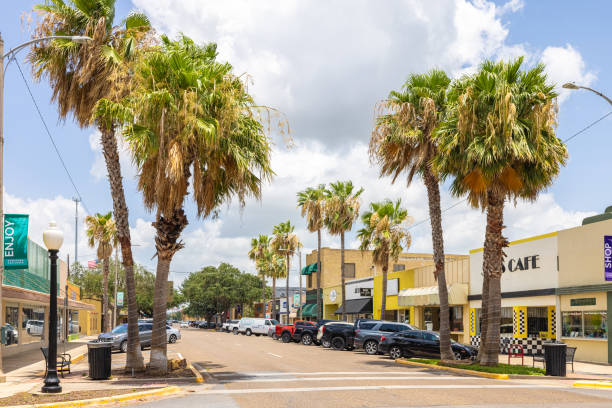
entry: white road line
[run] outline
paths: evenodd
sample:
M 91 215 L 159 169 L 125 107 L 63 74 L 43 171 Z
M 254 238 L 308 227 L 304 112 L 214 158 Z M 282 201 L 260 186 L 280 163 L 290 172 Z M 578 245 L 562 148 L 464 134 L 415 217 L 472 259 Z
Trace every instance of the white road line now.
M 259 377 L 274 376 L 310 376 L 333 375 L 358 375 L 362 374 L 375 375 L 403 375 L 407 376 L 414 375 L 422 375 L 422 372 L 412 371 L 408 372 L 400 371 L 383 371 L 379 372 L 373 371 L 338 371 L 336 372 L 250 372 L 228 373 L 217 373 L 219 374 L 211 373 L 216 377 L 224 377 L 247 376 Z
M 219 382 L 224 384 L 229 383 L 235 383 L 242 382 L 246 383 L 265 382 L 289 382 L 322 381 L 334 381 L 357 380 L 403 380 L 407 381 L 418 380 L 474 380 L 474 377 L 444 376 L 439 377 L 433 376 L 421 376 L 417 377 L 397 376 L 352 376 L 354 377 L 347 376 L 339 377 L 302 378 L 298 377 L 292 378 L 263 378 L 247 379 L 225 380 Z
M 278 358 L 282 358 L 282 356 L 272 353 L 268 352 L 266 353 L 268 354 Z
M 315 392 L 336 391 L 382 390 L 401 389 L 559 389 L 565 387 L 561 385 L 506 385 L 472 384 L 466 385 L 448 384 L 424 384 L 422 385 L 391 385 L 369 386 L 351 386 L 329 387 L 314 387 L 310 388 L 306 387 L 294 388 L 267 388 L 245 389 L 215 389 L 199 391 L 198 394 L 244 394 L 267 393 Z

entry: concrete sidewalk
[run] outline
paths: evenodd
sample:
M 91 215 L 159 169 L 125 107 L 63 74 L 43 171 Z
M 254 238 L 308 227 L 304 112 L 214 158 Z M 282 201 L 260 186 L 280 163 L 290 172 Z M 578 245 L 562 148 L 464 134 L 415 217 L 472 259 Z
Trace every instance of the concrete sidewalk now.
M 575 378 L 588 378 L 606 380 L 612 380 L 612 365 L 608 364 L 600 364 L 574 361 L 574 371 L 572 374 L 572 368 L 571 364 L 566 365 L 568 379 Z M 533 366 L 533 358 L 530 356 L 524 356 L 524 366 Z M 505 354 L 499 354 L 499 362 L 506 364 L 508 363 L 508 356 Z M 516 365 L 521 365 L 521 358 L 512 358 L 509 364 Z M 542 362 L 535 362 L 535 367 L 544 368 Z

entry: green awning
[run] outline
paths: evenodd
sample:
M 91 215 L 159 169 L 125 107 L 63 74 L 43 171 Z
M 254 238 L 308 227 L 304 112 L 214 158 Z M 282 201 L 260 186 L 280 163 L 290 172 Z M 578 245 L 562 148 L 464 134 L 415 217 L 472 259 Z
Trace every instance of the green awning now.
M 302 317 L 316 317 L 318 312 L 317 305 L 315 304 L 305 304 L 302 309 Z
M 301 273 L 301 275 L 310 275 L 315 272 L 317 272 L 317 263 L 313 263 L 302 268 Z

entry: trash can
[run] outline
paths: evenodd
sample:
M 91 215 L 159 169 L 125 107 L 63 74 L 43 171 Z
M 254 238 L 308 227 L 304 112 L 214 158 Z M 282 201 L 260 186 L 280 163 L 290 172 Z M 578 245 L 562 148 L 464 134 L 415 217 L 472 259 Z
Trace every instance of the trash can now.
M 546 375 L 555 376 L 566 376 L 566 365 L 567 345 L 562 343 L 543 343 L 546 371 Z
M 88 347 L 89 373 L 89 378 L 96 380 L 102 380 L 110 378 L 111 374 L 111 357 L 112 343 L 108 342 L 91 341 L 87 343 Z

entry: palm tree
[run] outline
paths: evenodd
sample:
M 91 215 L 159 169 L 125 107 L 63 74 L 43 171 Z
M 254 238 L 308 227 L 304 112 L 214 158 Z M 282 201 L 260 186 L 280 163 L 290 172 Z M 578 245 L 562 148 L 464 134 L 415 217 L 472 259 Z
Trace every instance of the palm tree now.
M 108 315 L 109 305 L 108 285 L 109 267 L 109 259 L 116 244 L 117 238 L 117 230 L 115 222 L 112 216 L 112 211 L 105 214 L 96 213 L 94 216 L 86 216 L 85 223 L 87 227 L 86 233 L 88 238 L 88 243 L 91 248 L 96 247 L 97 254 L 97 258 L 103 261 L 103 299 L 102 303 L 103 327 L 103 332 L 109 332 L 111 329 L 110 320 Z
M 298 205 L 301 209 L 301 215 L 307 219 L 307 227 L 310 232 L 317 232 L 317 275 L 316 279 L 317 291 L 317 320 L 322 320 L 321 289 L 321 277 L 322 273 L 321 256 L 321 230 L 323 226 L 324 214 L 325 191 L 326 187 L 325 184 L 320 184 L 315 188 L 309 187 L 297 194 L 298 201 Z
M 185 245 L 178 239 L 188 223 L 184 207 L 191 183 L 198 216 L 204 218 L 217 213 L 219 206 L 236 197 L 242 207 L 248 197 L 260 198 L 262 183 L 271 179 L 273 173 L 270 167 L 270 143 L 261 126 L 252 113 L 255 104 L 241 79 L 234 75 L 230 64 L 217 62 L 216 44 L 200 46 L 184 35 L 174 41 L 163 35 L 161 45 L 144 52 L 135 67 L 132 93 L 119 103 L 103 100 L 98 104 L 103 117 L 110 116 L 125 122 L 124 132 L 135 162 L 139 169 L 138 187 L 143 193 L 145 208 L 156 211 L 156 219 L 153 225 L 156 231 L 157 270 L 155 288 L 153 327 L 150 369 L 163 373 L 167 371 L 165 322 L 166 318 L 167 280 L 172 257 Z
M 52 100 L 57 102 L 60 118 L 65 119 L 71 114 L 83 129 L 91 125 L 95 105 L 102 97 L 115 100 L 128 91 L 130 73 L 126 61 L 131 59 L 138 48 L 145 43 L 151 26 L 148 19 L 143 13 L 131 12 L 123 22 L 123 27 L 113 26 L 115 14 L 115 0 L 51 0 L 35 7 L 41 16 L 33 34 L 36 38 L 54 35 L 73 35 L 90 36 L 93 40 L 88 44 L 82 45 L 66 40 L 57 40 L 35 43 L 28 57 L 33 66 L 33 75 L 35 79 L 47 78 L 53 91 Z M 126 286 L 128 309 L 128 347 L 125 370 L 145 370 L 138 335 L 138 314 L 128 213 L 122 180 L 114 123 L 98 121 L 97 125 L 101 135 L 101 142 L 106 163 L 113 202 L 113 211 L 117 226 L 117 238 L 121 245 L 123 265 L 126 271 Z
M 395 202 L 388 199 L 382 202 L 374 202 L 370 204 L 370 209 L 361 215 L 361 219 L 364 227 L 358 231 L 357 236 L 361 240 L 360 251 L 372 250 L 374 264 L 382 268 L 382 288 L 381 319 L 385 313 L 386 307 L 387 285 L 387 273 L 390 260 L 397 261 L 402 251 L 402 243 L 404 243 L 406 251 L 410 246 L 412 237 L 404 225 L 411 222 L 411 217 L 408 216 L 407 210 L 401 208 L 401 200 L 399 199 Z
M 567 158 L 567 149 L 555 133 L 557 111 L 555 87 L 547 82 L 544 65 L 540 64 L 528 70 L 522 70 L 523 58 L 508 62 L 497 62 L 485 61 L 476 74 L 462 78 L 455 84 L 452 92 L 453 108 L 438 132 L 440 154 L 435 158 L 435 165 L 445 174 L 453 177 L 451 191 L 457 195 L 467 194 L 470 205 L 486 210 L 487 218 L 483 259 L 483 306 L 487 302 L 486 332 L 481 342 L 480 363 L 485 366 L 498 364 L 501 293 L 500 281 L 502 272 L 503 248 L 509 243 L 503 235 L 503 209 L 506 200 L 526 199 L 535 200 L 539 192 L 551 185 Z
M 265 276 L 272 279 L 272 318 L 276 319 L 276 280 L 285 278 L 287 275 L 287 271 L 285 257 L 278 255 L 272 251 L 271 247 L 268 247 L 265 252 L 263 257 L 258 262 L 260 268 L 265 270 Z
M 269 266 L 265 260 L 266 254 L 269 250 L 269 244 L 270 238 L 266 235 L 259 234 L 258 238 L 252 238 L 251 243 L 251 248 L 248 254 L 250 259 L 254 261 L 255 263 L 258 274 L 261 278 L 263 283 L 262 286 L 262 300 L 265 304 L 265 280 L 267 276 Z
M 271 250 L 279 256 L 284 256 L 286 269 L 286 295 L 287 301 L 286 314 L 287 324 L 289 321 L 289 315 L 290 303 L 289 296 L 290 264 L 290 259 L 302 245 L 298 237 L 294 232 L 294 227 L 289 220 L 285 222 L 282 222 L 273 228 L 273 237 L 271 243 Z
M 390 93 L 389 99 L 383 102 L 379 107 L 384 111 L 378 116 L 370 142 L 370 158 L 379 165 L 381 176 L 392 176 L 393 183 L 405 171 L 409 185 L 417 174 L 423 179 L 427 190 L 435 269 L 434 274 L 437 281 L 440 301 L 440 357 L 445 360 L 454 359 L 450 339 L 450 322 L 448 296 L 444 266 L 444 250 L 441 215 L 439 178 L 432 166 L 432 160 L 439 153 L 433 133 L 445 115 L 447 108 L 447 90 L 451 81 L 442 70 L 433 70 L 425 74 L 412 74 L 405 83 L 402 91 Z
M 332 235 L 340 235 L 341 239 L 341 273 L 342 295 L 342 306 L 343 308 L 342 319 L 345 320 L 346 316 L 345 312 L 346 308 L 345 271 L 345 256 L 344 252 L 345 244 L 345 232 L 350 231 L 354 221 L 358 218 L 360 205 L 360 196 L 363 191 L 363 187 L 356 191 L 352 181 L 338 181 L 330 184 L 330 188 L 325 190 L 324 220 L 324 224 Z

